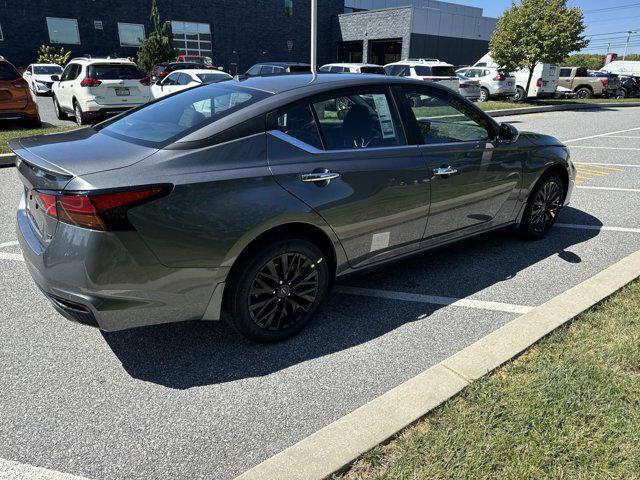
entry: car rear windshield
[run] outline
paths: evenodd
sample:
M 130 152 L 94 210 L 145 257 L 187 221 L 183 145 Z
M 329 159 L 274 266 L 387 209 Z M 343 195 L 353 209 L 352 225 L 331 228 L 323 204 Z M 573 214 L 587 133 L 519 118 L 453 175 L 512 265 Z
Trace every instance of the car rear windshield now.
M 136 79 L 141 79 L 143 75 L 136 65 L 123 65 L 97 64 L 95 65 L 90 65 L 88 69 L 88 77 L 100 80 L 113 80 Z
M 456 77 L 455 70 L 451 67 L 442 67 L 436 66 L 432 67 L 422 66 L 415 66 L 415 71 L 418 76 L 448 77 Z
M 373 74 L 377 74 L 386 75 L 386 70 L 382 67 L 361 67 L 361 73 Z
M 58 75 L 62 73 L 62 68 L 57 66 L 34 66 L 33 69 L 34 74 L 39 75 L 54 75 L 58 74 Z
M 5 62 L 0 62 L 0 80 L 13 80 L 21 76 L 16 69 L 10 64 Z
M 103 133 L 125 140 L 157 148 L 161 148 L 203 127 L 272 95 L 264 91 L 218 83 L 203 86 L 184 91 L 177 95 L 167 97 L 135 110 L 130 113 L 99 124 L 95 128 Z

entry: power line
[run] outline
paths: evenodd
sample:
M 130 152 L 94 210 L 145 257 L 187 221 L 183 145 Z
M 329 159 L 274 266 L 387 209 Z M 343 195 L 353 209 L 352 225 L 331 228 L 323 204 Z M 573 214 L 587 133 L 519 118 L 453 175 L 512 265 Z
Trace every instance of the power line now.
M 627 34 L 628 30 L 625 30 L 623 31 L 609 32 L 597 34 L 587 35 L 587 37 L 591 37 L 607 35 L 623 33 Z M 636 29 L 631 29 L 634 30 Z
M 602 13 L 610 11 L 629 8 L 637 6 L 640 6 L 640 2 L 630 4 L 617 6 L 615 7 L 609 7 L 597 9 L 583 10 L 583 13 L 587 14 L 587 13 L 591 14 L 596 13 Z

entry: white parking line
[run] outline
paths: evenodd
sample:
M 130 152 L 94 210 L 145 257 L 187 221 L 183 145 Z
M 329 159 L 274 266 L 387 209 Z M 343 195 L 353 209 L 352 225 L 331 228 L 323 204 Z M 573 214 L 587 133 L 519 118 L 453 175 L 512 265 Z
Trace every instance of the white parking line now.
M 578 165 L 587 165 L 600 166 L 621 167 L 627 167 L 640 168 L 640 164 L 629 164 L 609 163 L 605 163 L 599 162 L 601 163 L 593 162 L 585 162 L 573 161 L 574 164 Z
M 21 463 L 0 458 L 0 478 L 11 480 L 88 480 L 87 478 L 35 466 Z
M 20 254 L 16 254 L 10 253 L 0 252 L 0 260 L 25 261 L 22 255 Z
M 640 228 L 615 227 L 607 226 L 588 225 L 580 224 L 576 224 L 556 223 L 555 226 L 562 228 L 580 229 L 587 230 L 593 230 L 610 231 L 632 233 L 640 233 Z
M 17 245 L 20 243 L 16 240 L 13 241 L 5 242 L 4 243 L 0 243 L 0 248 Z
M 534 307 L 496 302 L 438 296 L 427 295 L 393 291 L 370 289 L 348 286 L 339 286 L 334 290 L 339 293 L 363 296 L 430 304 L 464 307 L 485 310 L 499 311 L 518 314 L 523 314 L 529 312 Z
M 566 140 L 563 143 L 575 142 L 578 141 L 595 138 L 604 137 L 615 134 L 628 132 L 640 130 L 640 126 L 635 128 L 627 129 L 623 130 L 610 132 L 591 136 L 574 139 Z
M 617 138 L 634 139 L 640 139 L 640 136 L 629 136 L 613 135 L 609 135 L 605 138 Z
M 593 146 L 589 146 L 571 145 L 570 148 L 579 148 L 594 149 L 609 150 L 613 150 L 634 151 L 640 151 L 640 148 L 634 148 L 628 147 L 630 148 L 622 147 L 609 147 Z
M 631 192 L 640 193 L 640 189 L 623 188 L 613 187 L 605 187 L 585 186 L 576 186 L 576 188 L 581 189 L 603 190 L 610 191 L 616 191 Z

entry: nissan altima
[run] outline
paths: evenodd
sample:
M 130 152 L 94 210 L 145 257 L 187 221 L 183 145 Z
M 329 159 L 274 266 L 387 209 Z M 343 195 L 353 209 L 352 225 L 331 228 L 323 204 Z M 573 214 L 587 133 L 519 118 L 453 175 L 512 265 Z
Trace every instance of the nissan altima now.
M 575 172 L 566 147 L 552 136 L 519 132 L 510 124 L 500 124 L 455 92 L 433 83 L 373 75 L 302 74 L 233 80 L 197 87 L 161 99 L 94 126 L 65 133 L 24 138 L 10 142 L 24 191 L 17 213 L 18 238 L 29 270 L 42 292 L 65 317 L 109 331 L 176 321 L 225 319 L 242 334 L 256 341 L 278 341 L 294 334 L 306 326 L 327 296 L 337 277 L 495 229 L 510 227 L 529 239 L 539 239 L 550 231 L 561 208 L 569 202 Z

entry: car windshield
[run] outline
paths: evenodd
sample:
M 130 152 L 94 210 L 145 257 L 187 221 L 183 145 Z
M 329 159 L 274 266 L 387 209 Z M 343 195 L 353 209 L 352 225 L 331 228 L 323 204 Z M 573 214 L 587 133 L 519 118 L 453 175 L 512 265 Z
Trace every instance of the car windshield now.
M 205 74 L 197 74 L 196 76 L 204 83 L 212 83 L 219 82 L 224 80 L 228 80 L 230 77 L 224 74 L 207 73 Z
M 382 67 L 361 67 L 361 73 L 376 74 L 386 75 L 386 70 Z
M 130 113 L 99 124 L 95 128 L 103 133 L 136 143 L 160 148 L 202 127 L 270 96 L 272 94 L 262 91 L 218 83 L 194 88 L 149 104 Z
M 14 80 L 20 76 L 18 72 L 10 63 L 0 62 L 0 80 Z
M 136 65 L 122 64 L 95 64 L 89 66 L 88 75 L 91 78 L 101 80 L 114 80 L 135 79 L 139 79 L 143 77 L 142 73 Z
M 34 66 L 33 69 L 34 74 L 39 75 L 58 75 L 62 73 L 62 68 L 58 66 Z

